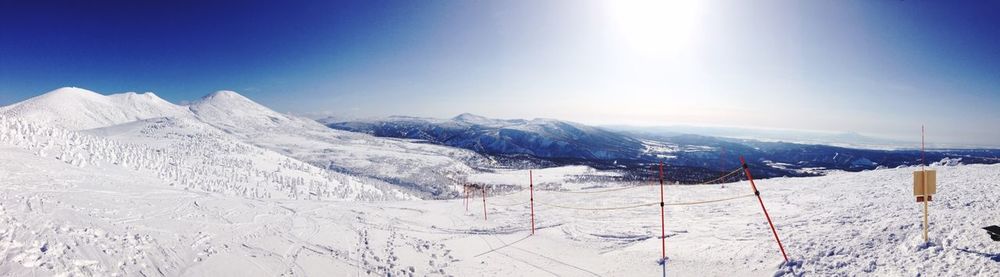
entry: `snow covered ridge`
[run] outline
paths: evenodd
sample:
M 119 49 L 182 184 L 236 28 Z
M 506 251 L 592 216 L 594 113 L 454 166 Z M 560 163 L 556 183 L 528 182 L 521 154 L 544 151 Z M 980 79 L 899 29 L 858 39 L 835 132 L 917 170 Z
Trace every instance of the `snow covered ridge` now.
M 119 124 L 149 118 L 172 116 L 181 116 L 189 114 L 186 108 L 169 103 L 150 92 L 139 94 L 131 92 L 106 96 L 80 88 L 67 87 L 54 90 L 48 93 L 8 106 L 0 108 L 0 113 L 9 117 L 15 117 L 42 124 L 73 130 L 79 130 L 95 128 Z
M 178 137 L 185 138 L 159 148 L 119 141 L 30 123 L 0 115 L 0 144 L 13 145 L 30 151 L 39 157 L 51 157 L 78 167 L 96 166 L 103 164 L 113 164 L 133 170 L 150 172 L 174 185 L 189 189 L 228 194 L 257 199 L 371 200 L 406 199 L 407 195 L 400 193 L 387 193 L 385 189 L 362 183 L 358 179 L 330 172 L 241 142 L 223 139 L 219 136 L 175 133 Z M 152 121 L 136 123 L 142 127 L 142 132 L 149 133 L 175 125 L 177 120 L 165 118 Z
M 0 114 L 26 122 L 70 130 L 93 130 L 160 118 L 184 119 L 199 123 L 201 132 L 223 133 L 226 140 L 234 140 L 307 163 L 319 168 L 333 171 L 364 184 L 376 187 L 393 195 L 405 194 L 417 195 L 427 198 L 448 198 L 458 195 L 457 188 L 453 184 L 456 177 L 475 171 L 472 167 L 490 167 L 494 162 L 472 151 L 394 139 L 378 138 L 368 135 L 330 129 L 312 120 L 276 112 L 232 91 L 217 91 L 187 106 L 175 105 L 163 100 L 150 93 L 140 94 L 130 93 L 103 95 L 77 88 L 62 88 L 0 109 Z M 131 132 L 114 139 L 149 146 L 165 143 L 147 134 Z M 99 136 L 106 136 L 105 132 L 94 132 Z
M 278 113 L 234 92 L 220 91 L 207 96 L 189 106 L 195 118 L 253 145 L 263 147 L 293 158 L 327 169 L 356 176 L 365 176 L 393 184 L 409 192 L 425 198 L 451 198 L 459 195 L 458 178 L 475 171 L 474 167 L 492 167 L 494 162 L 473 151 L 444 146 L 416 143 L 398 139 L 380 138 L 369 135 L 332 129 L 310 119 Z

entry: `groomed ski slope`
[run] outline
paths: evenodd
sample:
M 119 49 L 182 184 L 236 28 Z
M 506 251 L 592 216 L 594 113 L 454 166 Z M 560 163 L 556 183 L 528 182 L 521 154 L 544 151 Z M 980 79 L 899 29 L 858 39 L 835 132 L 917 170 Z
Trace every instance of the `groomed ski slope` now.
M 295 199 L 259 199 L 173 187 L 152 173 L 104 163 L 82 167 L 18 147 L 0 144 L 0 260 L 0 275 L 238 276 L 349 276 L 353 275 L 394 276 L 660 276 L 659 206 L 613 211 L 570 210 L 541 204 L 596 208 L 658 201 L 658 187 L 652 186 L 606 193 L 585 194 L 535 191 L 537 234 L 529 237 L 527 191 L 487 198 L 489 220 L 483 220 L 482 198 L 474 198 L 467 212 L 464 200 L 367 202 Z M 921 211 L 911 194 L 911 168 L 837 174 L 823 177 L 758 180 L 759 187 L 793 263 L 781 267 L 781 256 L 754 197 L 703 205 L 667 206 L 667 276 L 770 276 L 788 274 L 835 276 L 879 275 L 900 276 L 1000 276 L 1000 243 L 991 241 L 981 227 L 1000 223 L 999 165 L 968 165 L 938 168 L 939 189 L 931 208 L 931 244 L 924 245 L 921 238 Z M 666 203 L 716 199 L 750 194 L 747 182 L 705 186 L 666 186 Z M 604 186 L 608 184 L 576 184 L 572 187 Z

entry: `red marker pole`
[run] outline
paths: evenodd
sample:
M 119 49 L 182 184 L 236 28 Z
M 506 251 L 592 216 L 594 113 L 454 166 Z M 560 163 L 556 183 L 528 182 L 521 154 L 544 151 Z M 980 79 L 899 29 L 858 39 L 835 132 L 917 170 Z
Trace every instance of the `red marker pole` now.
M 481 189 L 482 189 L 483 201 L 484 220 L 484 221 L 487 220 L 487 214 L 486 195 L 486 186 L 482 184 Z
M 532 233 L 530 234 L 534 235 L 535 231 L 534 209 L 533 208 L 533 175 L 531 170 L 529 170 L 529 181 L 530 199 L 531 223 Z
M 464 198 L 466 210 L 468 213 L 469 209 L 469 187 L 467 184 L 463 184 L 464 194 Z
M 788 258 L 771 219 L 765 207 L 759 192 L 756 187 L 754 181 L 746 163 L 743 157 L 741 155 L 740 159 L 744 170 L 749 180 L 753 190 L 758 199 L 766 218 L 767 219 L 775 239 L 782 253 L 784 260 L 788 263 Z
M 665 209 L 664 196 L 664 166 L 661 160 L 659 167 L 660 194 L 661 202 L 660 200 L 661 214 L 661 246 L 662 254 L 661 258 L 665 261 L 666 256 L 665 255 L 665 214 L 664 207 Z

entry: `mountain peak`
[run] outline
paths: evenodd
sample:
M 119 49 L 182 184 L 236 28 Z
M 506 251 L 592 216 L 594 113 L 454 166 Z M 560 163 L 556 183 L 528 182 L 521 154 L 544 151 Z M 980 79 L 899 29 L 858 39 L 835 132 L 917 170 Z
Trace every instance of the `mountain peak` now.
M 233 91 L 221 90 L 205 96 L 201 99 L 192 103 L 188 107 L 194 114 L 203 120 L 218 127 L 229 128 L 269 128 L 294 121 L 292 117 L 287 116 L 272 110 L 262 105 Z
M 151 93 L 138 94 L 134 92 L 106 95 L 80 88 L 72 87 L 63 87 L 35 97 L 1 108 L 0 112 L 38 123 L 49 124 L 58 127 L 73 130 L 79 130 L 103 127 L 139 120 L 158 117 L 181 116 L 187 114 L 187 110 L 163 100 Z
M 265 107 L 264 107 L 250 99 L 236 92 L 228 90 L 221 90 L 209 94 L 203 97 L 199 100 L 192 103 L 191 107 L 196 110 L 200 108 L 204 109 L 208 106 L 213 106 L 224 109 L 229 110 L 247 109 L 255 111 L 271 111 Z
M 226 90 L 220 90 L 215 92 L 213 92 L 201 98 L 204 99 L 240 99 L 249 100 L 249 99 L 234 91 Z
M 463 113 L 453 117 L 453 120 L 460 121 L 467 121 L 465 122 L 474 121 L 483 121 L 490 120 L 490 119 L 483 116 L 478 115 L 470 113 Z
M 62 87 L 57 89 L 56 89 L 42 95 L 41 96 L 51 97 L 58 96 L 56 97 L 75 96 L 83 96 L 87 97 L 92 96 L 99 96 L 100 94 L 86 89 L 75 87 Z
M 479 125 L 492 126 L 496 127 L 508 125 L 513 124 L 518 124 L 523 122 L 516 120 L 509 120 L 495 119 L 470 113 L 463 113 L 451 119 L 454 121 L 468 124 Z

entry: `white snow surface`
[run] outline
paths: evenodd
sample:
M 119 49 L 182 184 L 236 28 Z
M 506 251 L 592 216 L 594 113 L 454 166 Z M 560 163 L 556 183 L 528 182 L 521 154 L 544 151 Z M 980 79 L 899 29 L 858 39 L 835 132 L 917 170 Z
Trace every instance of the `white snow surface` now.
M 921 206 L 914 202 L 910 190 L 911 167 L 817 177 L 758 180 L 757 184 L 792 262 L 782 267 L 782 258 L 755 198 L 697 205 L 666 207 L 666 264 L 660 266 L 660 211 L 656 204 L 623 210 L 592 211 L 563 208 L 598 208 L 658 203 L 659 187 L 652 184 L 614 192 L 582 194 L 542 190 L 534 191 L 537 233 L 530 235 L 528 190 L 505 194 L 487 193 L 487 219 L 483 218 L 482 197 L 477 194 L 468 205 L 463 199 L 363 202 L 287 197 L 257 197 L 183 186 L 157 169 L 157 151 L 100 138 L 6 120 L 0 136 L 0 255 L 0 275 L 259 276 L 292 275 L 319 276 L 383 275 L 404 276 L 659 276 L 664 268 L 670 276 L 777 276 L 788 275 L 855 276 L 859 275 L 996 276 L 1000 273 L 1000 244 L 989 239 L 980 227 L 1000 223 L 1000 214 L 993 212 L 1000 198 L 1000 165 L 964 165 L 938 168 L 939 190 L 931 205 L 930 245 L 921 240 Z M 667 204 L 751 195 L 748 182 L 708 186 L 665 186 Z M 67 147 L 79 153 L 102 153 L 94 156 L 63 155 Z M 100 131 L 119 134 L 130 132 L 124 127 Z M 207 174 L 229 179 L 235 173 L 213 172 Z M 589 187 L 615 184 L 594 184 L 576 192 L 600 190 Z

